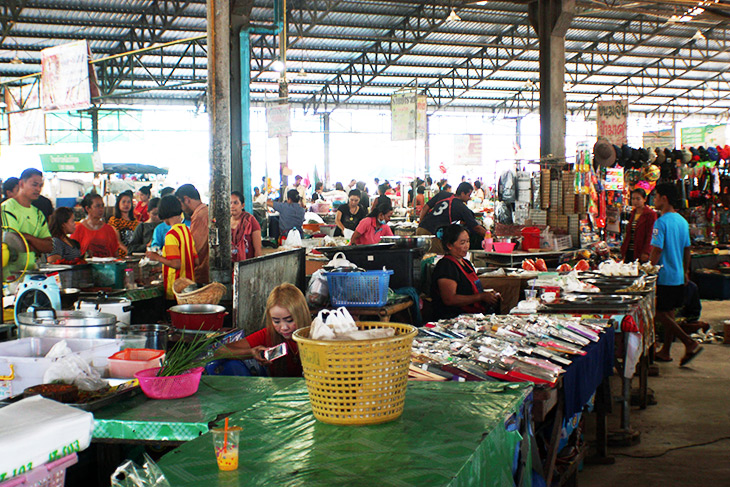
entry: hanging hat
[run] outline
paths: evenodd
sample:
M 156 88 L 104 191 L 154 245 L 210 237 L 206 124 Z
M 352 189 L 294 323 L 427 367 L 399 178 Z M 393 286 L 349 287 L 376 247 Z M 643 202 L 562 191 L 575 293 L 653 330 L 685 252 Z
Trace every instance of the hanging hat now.
M 716 162 L 719 160 L 719 153 L 716 147 L 709 146 L 707 149 L 708 154 L 711 161 Z
M 694 167 L 699 159 L 699 154 L 696 148 L 688 148 L 690 149 L 684 148 L 682 150 L 682 161 L 684 164 L 688 164 L 692 167 Z
M 648 162 L 650 163 L 654 163 L 655 159 L 656 161 L 657 153 L 651 148 L 647 148 L 648 158 Z
M 632 152 L 631 148 L 626 144 L 621 145 L 621 154 L 617 161 L 618 164 L 622 167 L 627 167 L 631 158 Z
M 650 182 L 656 182 L 659 178 L 661 173 L 660 168 L 652 164 L 643 169 L 643 178 Z
M 677 161 L 677 160 L 681 161 L 682 159 L 682 151 L 679 149 L 674 149 L 672 152 L 671 156 L 671 160 L 673 161 Z
M 723 147 L 718 146 L 718 150 L 721 159 L 726 161 L 730 160 L 730 146 L 726 145 Z
M 673 150 L 668 148 L 665 148 L 664 151 L 666 159 L 666 160 L 671 161 L 673 160 Z
M 730 160 L 730 145 L 725 144 L 725 145 L 720 153 L 720 154 L 725 161 L 726 161 Z
M 667 157 L 664 150 L 659 148 L 655 149 L 656 154 L 656 158 L 655 161 L 657 165 L 661 165 L 662 164 L 666 161 Z
M 616 161 L 616 154 L 612 146 L 608 141 L 604 140 L 599 140 L 594 144 L 593 153 L 595 162 L 599 165 L 603 167 L 610 167 L 614 165 Z
M 705 162 L 710 161 L 709 153 L 708 152 L 704 146 L 699 146 L 698 151 L 700 158 L 700 162 Z
M 618 163 L 621 158 L 622 154 L 622 152 L 621 148 L 617 145 L 613 144 L 613 148 L 616 155 L 616 163 Z
M 625 171 L 625 180 L 630 184 L 635 184 L 640 180 L 641 176 L 641 171 L 635 170 L 636 169 L 633 169 Z

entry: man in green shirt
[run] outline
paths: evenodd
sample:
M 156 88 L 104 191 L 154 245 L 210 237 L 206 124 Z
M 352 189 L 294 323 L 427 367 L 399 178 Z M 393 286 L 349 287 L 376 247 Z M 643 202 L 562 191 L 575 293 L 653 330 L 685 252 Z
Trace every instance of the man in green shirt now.
M 42 174 L 38 169 L 28 168 L 21 174 L 18 194 L 2 203 L 2 226 L 8 226 L 23 234 L 31 249 L 29 265 L 34 266 L 36 253 L 47 253 L 52 251 L 53 244 L 49 229 L 44 215 L 32 204 L 40 195 L 44 183 Z

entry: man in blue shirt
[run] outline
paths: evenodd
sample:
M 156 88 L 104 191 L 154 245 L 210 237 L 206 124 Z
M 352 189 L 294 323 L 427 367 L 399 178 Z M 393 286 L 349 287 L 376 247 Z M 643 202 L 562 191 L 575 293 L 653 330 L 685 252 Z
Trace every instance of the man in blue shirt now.
M 662 265 L 658 275 L 657 288 L 656 319 L 664 326 L 664 342 L 661 350 L 657 352 L 655 357 L 657 361 L 671 362 L 670 349 L 675 336 L 685 345 L 685 353 L 680 362 L 680 366 L 686 365 L 702 351 L 702 347 L 685 333 L 674 319 L 675 308 L 680 307 L 684 300 L 684 288 L 689 279 L 690 247 L 689 224 L 675 209 L 679 203 L 679 193 L 674 183 L 659 183 L 656 188 L 655 206 L 662 216 L 654 223 L 650 260 L 653 265 Z

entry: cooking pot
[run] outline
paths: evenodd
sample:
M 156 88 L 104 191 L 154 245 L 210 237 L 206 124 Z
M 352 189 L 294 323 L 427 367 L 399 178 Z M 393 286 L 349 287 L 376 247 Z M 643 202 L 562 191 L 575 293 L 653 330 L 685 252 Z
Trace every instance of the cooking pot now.
M 395 243 L 394 248 L 412 248 L 427 249 L 430 247 L 432 239 L 437 238 L 432 235 L 424 235 L 422 236 L 385 236 L 381 237 L 381 242 L 386 243 Z
M 108 313 L 104 313 L 84 311 L 58 311 L 51 309 L 38 309 L 31 312 L 19 313 L 18 318 L 18 338 L 37 337 L 45 337 L 79 339 L 115 338 L 115 330 L 116 316 Z
M 116 316 L 118 321 L 121 326 L 129 326 L 131 323 L 131 313 L 132 305 L 129 299 L 122 297 L 110 297 L 101 292 L 97 297 L 91 298 L 85 298 L 81 299 L 77 302 L 75 307 L 77 310 L 95 312 L 108 313 Z
M 64 288 L 60 290 L 61 302 L 61 309 L 73 309 L 76 301 L 81 291 L 77 288 Z
M 167 325 L 153 324 L 144 324 L 142 325 L 133 325 L 129 327 L 129 332 L 136 335 L 142 335 L 146 337 L 146 342 L 144 348 L 159 350 L 166 350 L 169 335 L 171 327 Z
M 173 326 L 178 329 L 195 330 L 217 330 L 222 327 L 224 318 L 228 314 L 223 306 L 206 304 L 185 304 L 173 306 L 169 310 Z

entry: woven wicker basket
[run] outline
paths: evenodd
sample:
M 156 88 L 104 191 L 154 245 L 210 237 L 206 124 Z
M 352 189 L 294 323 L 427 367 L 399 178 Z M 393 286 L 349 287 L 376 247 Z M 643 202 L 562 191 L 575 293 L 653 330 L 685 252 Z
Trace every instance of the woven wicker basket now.
M 190 292 L 184 293 L 183 290 L 196 282 L 186 278 L 178 278 L 173 284 L 173 291 L 178 304 L 210 304 L 217 305 L 220 301 L 226 292 L 226 287 L 222 284 L 215 282 Z
M 385 322 L 358 322 L 357 327 L 362 330 L 377 328 L 395 328 L 395 336 L 381 339 L 336 341 L 316 340 L 309 338 L 309 327 L 296 330 L 292 338 L 297 342 L 313 414 L 320 421 L 331 424 L 350 425 L 376 424 L 394 420 L 402 414 L 405 400 L 408 371 L 411 361 L 411 346 L 417 331 L 412 325 Z

